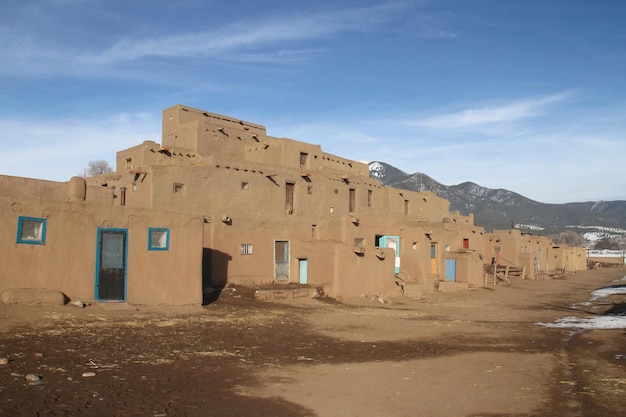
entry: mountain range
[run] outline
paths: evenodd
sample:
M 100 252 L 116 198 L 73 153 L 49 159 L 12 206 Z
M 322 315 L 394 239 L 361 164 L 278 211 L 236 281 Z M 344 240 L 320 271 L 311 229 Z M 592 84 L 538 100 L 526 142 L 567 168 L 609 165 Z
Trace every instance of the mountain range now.
M 386 163 L 377 161 L 369 163 L 370 176 L 379 179 L 384 186 L 415 191 L 430 191 L 450 202 L 450 210 L 466 215 L 473 212 L 475 224 L 488 230 L 497 229 L 516 228 L 536 234 L 550 236 L 557 242 L 577 245 L 584 244 L 588 245 L 603 240 L 614 242 L 620 245 L 626 244 L 626 201 L 611 201 L 579 202 L 560 204 L 548 204 L 532 200 L 512 191 L 501 189 L 490 189 L 471 182 L 466 182 L 456 185 L 447 186 L 422 173 L 409 174 Z

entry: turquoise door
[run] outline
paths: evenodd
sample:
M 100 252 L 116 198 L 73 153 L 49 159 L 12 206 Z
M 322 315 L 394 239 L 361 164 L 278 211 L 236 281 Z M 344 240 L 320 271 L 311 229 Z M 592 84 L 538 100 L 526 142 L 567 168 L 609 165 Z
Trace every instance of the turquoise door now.
M 456 259 L 446 259 L 445 262 L 445 277 L 446 281 L 456 281 Z
M 299 283 L 302 284 L 307 284 L 308 282 L 308 260 L 306 259 L 299 259 Z
M 395 252 L 394 271 L 396 274 L 400 272 L 400 236 L 382 236 L 380 239 L 379 244 L 381 248 L 392 248 Z

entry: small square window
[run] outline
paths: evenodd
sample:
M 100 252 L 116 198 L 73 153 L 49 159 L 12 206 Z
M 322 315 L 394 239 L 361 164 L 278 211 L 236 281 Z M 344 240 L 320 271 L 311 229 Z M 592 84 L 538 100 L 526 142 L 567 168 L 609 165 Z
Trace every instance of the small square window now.
M 184 191 L 184 184 L 180 183 L 174 183 L 173 186 L 173 192 L 176 193 L 182 194 Z
M 241 183 L 241 189 L 244 190 L 248 190 L 249 188 L 249 183 L 244 181 L 242 182 Z
M 149 228 L 148 233 L 148 250 L 169 250 L 169 229 L 165 228 Z
M 249 243 L 245 243 L 240 245 L 240 254 L 245 255 L 252 255 L 253 253 L 253 244 Z
M 37 244 L 41 245 L 45 244 L 46 230 L 46 219 L 20 216 L 18 220 L 17 243 L 30 244 Z

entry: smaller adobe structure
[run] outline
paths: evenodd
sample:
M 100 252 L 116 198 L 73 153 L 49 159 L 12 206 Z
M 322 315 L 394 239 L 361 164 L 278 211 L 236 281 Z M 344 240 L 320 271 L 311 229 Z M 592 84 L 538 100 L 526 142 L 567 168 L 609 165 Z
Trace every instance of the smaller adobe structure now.
M 430 192 L 415 192 L 382 186 L 378 180 L 370 177 L 368 165 L 324 152 L 320 146 L 289 139 L 269 136 L 261 125 L 177 104 L 163 111 L 162 142 L 146 141 L 117 153 L 115 172 L 61 183 L 0 175 L 0 227 L 5 231 L 0 238 L 0 248 L 11 257 L 9 266 L 0 271 L 0 288 L 57 288 L 73 299 L 128 302 L 138 304 L 201 304 L 212 290 L 229 285 L 299 284 L 320 288 L 328 297 L 345 298 L 376 295 L 417 297 L 436 290 L 458 289 L 484 285 L 487 273 L 493 262 L 524 268 L 526 278 L 537 279 L 552 270 L 576 271 L 585 267 L 578 248 L 557 247 L 545 237 L 528 235 L 516 230 L 487 232 L 474 224 L 473 217 L 450 211 L 448 201 Z

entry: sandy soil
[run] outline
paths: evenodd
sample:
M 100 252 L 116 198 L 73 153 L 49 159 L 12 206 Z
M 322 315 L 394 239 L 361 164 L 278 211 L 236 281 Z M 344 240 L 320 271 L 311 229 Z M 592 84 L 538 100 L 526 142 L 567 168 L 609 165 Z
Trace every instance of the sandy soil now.
M 218 301 L 206 307 L 149 307 L 99 303 L 82 309 L 69 305 L 62 307 L 0 306 L 0 358 L 8 361 L 0 366 L 0 416 L 318 416 L 322 417 L 429 416 L 626 416 L 626 329 L 579 331 L 541 327 L 536 322 L 551 322 L 560 317 L 597 315 L 612 311 L 624 312 L 625 296 L 611 297 L 582 307 L 592 290 L 609 285 L 626 285 L 626 281 L 614 282 L 626 275 L 625 268 L 581 272 L 546 281 L 514 281 L 510 286 L 497 286 L 456 293 L 438 293 L 421 300 L 393 300 L 388 304 L 365 300 L 347 304 L 329 300 L 298 300 L 276 303 L 253 301 L 251 290 L 224 291 Z

